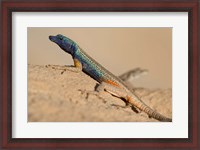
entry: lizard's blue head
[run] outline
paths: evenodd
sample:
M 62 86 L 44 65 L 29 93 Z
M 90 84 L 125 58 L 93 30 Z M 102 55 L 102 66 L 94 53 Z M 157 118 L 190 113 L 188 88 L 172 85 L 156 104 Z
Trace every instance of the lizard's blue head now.
M 55 36 L 49 36 L 49 39 L 53 42 L 54 42 L 62 49 L 67 52 L 71 54 L 73 54 L 74 50 L 76 46 L 75 42 L 68 38 L 60 34 L 59 34 Z

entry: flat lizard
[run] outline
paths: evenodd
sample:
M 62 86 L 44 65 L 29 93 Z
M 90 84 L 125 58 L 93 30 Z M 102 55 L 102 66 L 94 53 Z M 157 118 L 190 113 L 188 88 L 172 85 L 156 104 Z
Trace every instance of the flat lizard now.
M 54 42 L 63 50 L 71 55 L 73 59 L 75 67 L 79 70 L 83 70 L 82 71 L 90 76 L 100 83 L 96 90 L 99 92 L 105 91 L 117 97 L 125 99 L 126 102 L 136 108 L 148 114 L 149 116 L 154 118 L 160 121 L 168 122 L 172 122 L 172 119 L 164 116 L 160 114 L 148 106 L 136 95 L 134 93 L 128 86 L 126 86 L 124 82 L 119 78 L 114 75 L 97 62 L 82 50 L 77 43 L 66 37 L 60 34 L 59 34 L 55 36 L 49 36 L 49 39 L 53 42 Z

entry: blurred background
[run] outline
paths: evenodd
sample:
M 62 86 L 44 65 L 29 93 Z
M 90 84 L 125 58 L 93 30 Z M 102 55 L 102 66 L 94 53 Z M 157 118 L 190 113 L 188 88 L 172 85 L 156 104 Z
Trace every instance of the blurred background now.
M 73 65 L 73 62 L 71 56 L 63 51 L 54 43 L 49 40 L 49 35 L 53 35 L 62 34 L 68 37 L 78 43 L 78 44 L 84 51 L 114 74 L 118 76 L 128 71 L 138 67 L 142 69 L 147 69 L 148 73 L 142 76 L 134 81 L 134 87 L 141 87 L 153 89 L 160 89 L 172 88 L 172 28 L 90 28 L 48 28 L 28 27 L 28 64 L 47 65 L 47 64 L 60 65 Z

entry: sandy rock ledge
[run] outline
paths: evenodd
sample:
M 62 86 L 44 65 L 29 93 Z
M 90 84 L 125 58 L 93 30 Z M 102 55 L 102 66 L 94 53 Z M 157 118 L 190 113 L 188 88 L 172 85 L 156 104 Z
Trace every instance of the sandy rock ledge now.
M 67 67 L 67 69 L 63 74 L 61 69 L 43 66 L 33 65 L 28 65 L 28 121 L 31 122 L 157 122 L 157 120 L 150 118 L 144 113 L 137 113 L 133 111 L 130 107 L 126 108 L 120 107 L 126 105 L 122 100 L 111 95 L 108 93 L 98 94 L 94 94 L 95 88 L 98 84 L 95 80 L 90 77 L 82 72 L 78 72 L 72 71 L 73 67 Z M 172 118 L 172 93 L 171 89 L 161 90 L 152 90 L 141 88 L 136 88 L 135 91 L 138 96 L 148 105 L 162 114 L 168 117 Z

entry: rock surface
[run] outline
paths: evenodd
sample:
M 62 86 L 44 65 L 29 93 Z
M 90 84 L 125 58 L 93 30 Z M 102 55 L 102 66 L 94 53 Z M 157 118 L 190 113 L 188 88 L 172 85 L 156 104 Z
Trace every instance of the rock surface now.
M 113 96 L 106 92 L 102 94 L 95 94 L 95 87 L 99 84 L 95 80 L 90 77 L 82 72 L 76 72 L 72 70 L 73 68 L 68 66 L 66 71 L 62 74 L 62 69 L 54 68 L 52 66 L 48 66 L 29 65 L 28 68 L 28 121 L 31 122 L 157 122 L 157 120 L 150 118 L 143 112 L 137 113 L 130 108 L 131 107 L 123 108 L 125 104 L 122 100 L 118 98 Z M 165 116 L 172 118 L 172 93 L 171 89 L 162 90 L 158 89 L 157 90 L 153 90 L 141 88 L 136 88 L 135 93 L 149 106 Z

